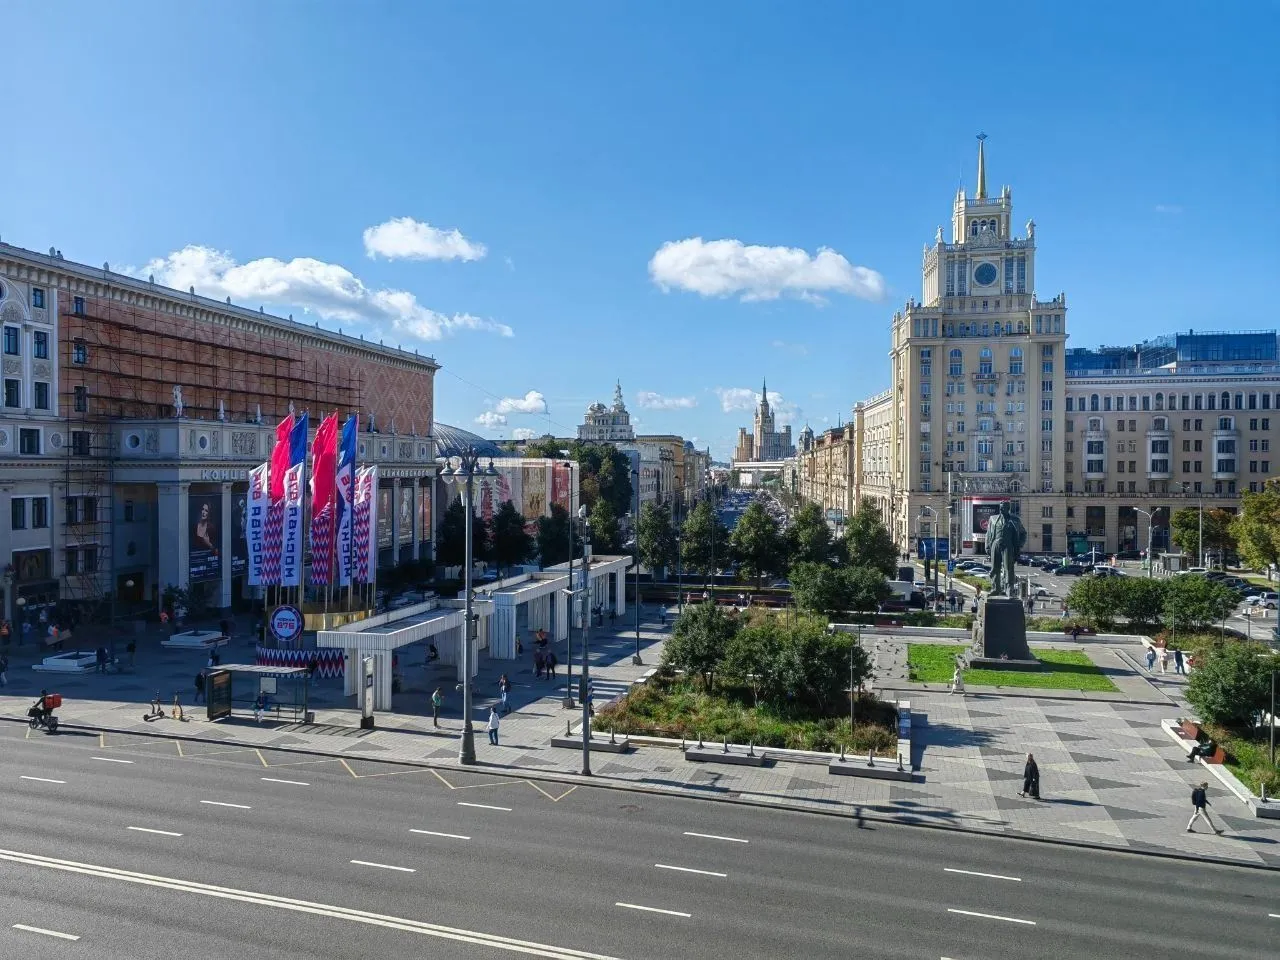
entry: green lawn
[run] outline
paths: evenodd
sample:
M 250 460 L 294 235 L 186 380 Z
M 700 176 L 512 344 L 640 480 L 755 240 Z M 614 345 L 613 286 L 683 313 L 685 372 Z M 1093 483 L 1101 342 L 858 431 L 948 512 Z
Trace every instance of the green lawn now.
M 1049 649 L 1032 651 L 1044 668 L 1039 671 L 1007 671 L 980 669 L 966 669 L 963 674 L 966 684 L 986 686 L 1000 686 L 1116 692 L 1117 688 L 1107 676 L 1081 651 Z M 912 681 L 935 683 L 950 681 L 954 671 L 955 657 L 967 649 L 958 645 L 942 644 L 909 644 L 907 657 Z

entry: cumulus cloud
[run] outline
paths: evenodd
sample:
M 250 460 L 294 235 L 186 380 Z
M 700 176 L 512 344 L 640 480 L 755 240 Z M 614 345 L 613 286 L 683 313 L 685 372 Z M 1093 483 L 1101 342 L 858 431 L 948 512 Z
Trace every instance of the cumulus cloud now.
M 475 422 L 486 429 L 492 431 L 507 424 L 507 418 L 500 414 L 490 411 L 486 411 L 475 418 Z
M 753 411 L 760 402 L 761 395 L 748 388 L 738 387 L 725 388 L 717 386 L 714 391 L 720 400 L 722 409 L 725 413 L 741 411 Z M 797 404 L 786 400 L 782 394 L 769 390 L 768 399 L 778 425 L 793 424 L 803 417 L 803 410 Z
M 666 396 L 650 391 L 638 391 L 637 396 L 637 402 L 640 408 L 663 410 L 690 409 L 697 406 L 697 399 L 692 396 Z
M 385 324 L 395 331 L 424 340 L 439 340 L 459 330 L 474 330 L 514 336 L 511 326 L 465 313 L 446 315 L 423 306 L 411 292 L 389 289 L 371 289 L 345 267 L 311 258 L 295 258 L 287 262 L 270 257 L 239 264 L 229 253 L 204 246 L 191 245 L 149 262 L 135 273 L 154 276 L 157 282 L 182 290 L 194 288 L 198 295 L 220 300 L 226 298 L 243 305 L 271 304 L 282 307 L 298 307 L 333 322 Z
M 547 414 L 547 406 L 543 394 L 535 390 L 530 390 L 522 397 L 504 397 L 498 403 L 495 409 L 500 414 L 518 413 L 527 414 Z
M 482 243 L 467 239 L 458 229 L 444 230 L 409 217 L 398 217 L 364 230 L 363 237 L 365 252 L 371 258 L 381 256 L 389 260 L 401 259 L 424 260 L 451 260 L 476 261 L 487 255 L 487 247 Z
M 1153 211 L 1159 214 L 1175 215 L 1183 213 L 1183 206 L 1175 204 L 1156 204 Z
M 537 436 L 537 431 L 532 428 L 515 428 L 511 433 L 512 439 L 517 440 L 530 440 Z
M 773 300 L 785 296 L 812 300 L 826 293 L 841 293 L 867 300 L 882 300 L 885 294 L 885 281 L 879 273 L 867 267 L 853 265 L 842 255 L 828 248 L 820 248 L 814 256 L 800 248 L 747 245 L 736 239 L 703 240 L 700 236 L 677 241 L 668 241 L 654 254 L 649 264 L 650 279 L 666 292 L 673 288 L 697 293 L 705 297 L 739 297 L 742 301 Z

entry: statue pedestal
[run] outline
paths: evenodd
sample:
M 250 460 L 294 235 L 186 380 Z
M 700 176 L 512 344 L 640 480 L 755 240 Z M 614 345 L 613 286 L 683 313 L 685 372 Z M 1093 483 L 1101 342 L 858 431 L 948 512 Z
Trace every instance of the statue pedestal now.
M 1041 665 L 1028 648 L 1026 636 L 1025 610 L 1021 600 L 1009 597 L 985 597 L 980 604 L 973 628 L 973 640 L 982 652 L 980 656 L 971 657 L 968 664 L 972 668 L 1002 670 L 1039 670 Z

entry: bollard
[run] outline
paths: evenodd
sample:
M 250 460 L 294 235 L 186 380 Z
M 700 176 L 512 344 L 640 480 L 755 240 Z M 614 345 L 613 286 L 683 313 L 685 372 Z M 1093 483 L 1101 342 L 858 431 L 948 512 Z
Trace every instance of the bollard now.
M 727 743 L 727 735 L 723 739 L 723 753 L 728 753 L 729 751 Z
M 1260 786 L 1260 801 L 1264 804 L 1268 802 L 1266 783 L 1262 783 Z
M 698 748 L 700 749 L 704 747 L 703 739 L 701 734 L 699 731 L 698 736 Z
M 898 755 L 898 772 L 904 772 L 903 758 L 900 752 Z
M 614 727 L 610 727 L 610 744 L 614 744 L 616 743 Z
M 687 747 L 684 735 L 682 732 L 681 741 L 681 748 L 682 752 L 688 749 Z
M 566 720 L 566 736 L 572 736 L 571 720 Z
M 874 762 L 873 751 L 874 750 L 869 748 L 867 762 L 868 767 L 873 767 L 875 766 Z
M 840 749 L 840 754 L 839 758 L 841 762 L 845 762 L 845 745 L 841 742 Z
M 752 757 L 756 756 L 755 755 L 754 750 L 754 741 L 749 741 L 749 750 L 748 755 Z

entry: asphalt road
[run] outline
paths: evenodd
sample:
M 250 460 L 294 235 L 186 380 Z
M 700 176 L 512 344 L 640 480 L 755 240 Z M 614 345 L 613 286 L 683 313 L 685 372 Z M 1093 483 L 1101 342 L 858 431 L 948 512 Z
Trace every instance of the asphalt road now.
M 512 954 L 566 958 L 876 958 L 1181 957 L 1261 958 L 1274 955 L 1280 932 L 1280 874 L 670 797 L 464 773 L 186 743 L 130 741 L 104 747 L 95 736 L 25 736 L 25 727 L 0 723 L 4 839 L 0 847 L 0 956 L 123 958 L 163 955 L 212 958 L 491 957 Z

